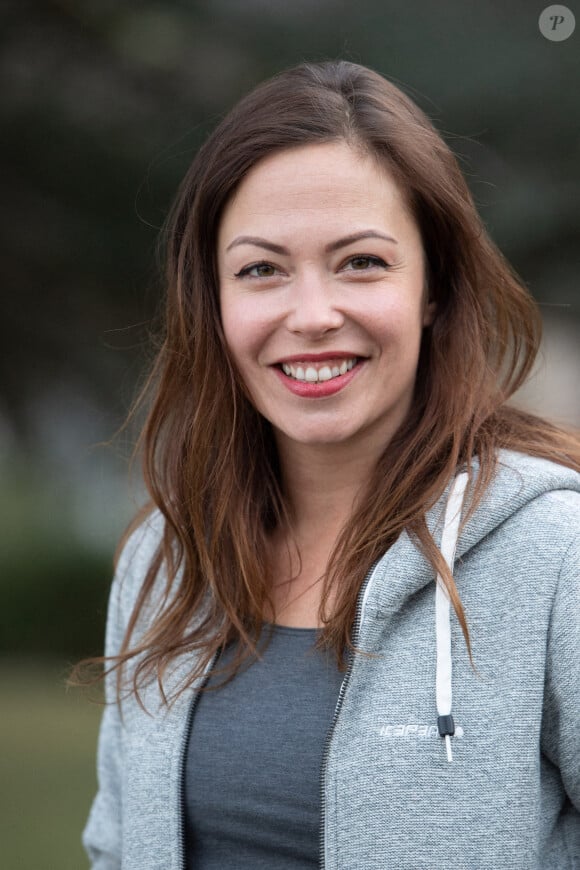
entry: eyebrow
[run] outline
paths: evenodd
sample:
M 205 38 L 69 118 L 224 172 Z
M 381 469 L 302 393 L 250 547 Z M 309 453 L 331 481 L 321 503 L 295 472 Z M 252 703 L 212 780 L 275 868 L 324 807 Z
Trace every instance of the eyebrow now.
M 325 246 L 325 253 L 331 253 L 358 241 L 370 238 L 377 238 L 398 244 L 398 241 L 392 237 L 374 230 L 364 230 L 341 238 Z M 282 246 L 269 241 L 260 237 L 250 236 L 238 236 L 227 247 L 226 252 L 230 251 L 233 247 L 246 244 L 260 247 L 280 255 L 289 255 L 289 250 Z

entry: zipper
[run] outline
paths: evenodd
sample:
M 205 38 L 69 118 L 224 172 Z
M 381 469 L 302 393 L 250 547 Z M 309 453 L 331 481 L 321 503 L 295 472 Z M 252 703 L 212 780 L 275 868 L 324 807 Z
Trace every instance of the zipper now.
M 185 799 L 185 786 L 186 752 L 189 735 L 193 718 L 201 693 L 201 689 L 206 685 L 210 678 L 211 672 L 219 657 L 219 649 L 208 664 L 203 674 L 200 682 L 191 701 L 188 712 L 180 749 L 180 810 L 178 822 L 178 864 L 181 870 L 185 870 L 186 866 L 185 849 L 184 820 L 186 810 Z
M 320 781 L 320 819 L 319 842 L 319 870 L 324 870 L 326 863 L 326 844 L 325 835 L 326 815 L 325 811 L 326 779 L 327 766 L 331 743 L 336 724 L 342 705 L 345 693 L 348 686 L 353 668 L 354 660 L 354 653 L 349 650 L 349 659 L 346 672 L 341 685 L 332 721 L 326 736 L 323 752 Z M 359 592 L 351 638 L 354 645 L 358 644 L 364 614 L 364 610 L 375 571 L 382 559 L 382 555 L 373 565 L 368 572 Z

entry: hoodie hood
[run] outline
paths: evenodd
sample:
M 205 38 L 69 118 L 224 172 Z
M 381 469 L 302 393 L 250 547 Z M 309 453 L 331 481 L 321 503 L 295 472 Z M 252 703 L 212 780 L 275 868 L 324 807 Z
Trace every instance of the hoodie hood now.
M 562 491 L 571 491 L 580 492 L 580 474 L 574 470 L 547 460 L 526 455 L 512 451 L 503 450 L 499 452 L 495 477 L 477 509 L 461 533 L 457 548 L 457 558 L 464 556 L 473 547 L 515 513 L 539 497 L 549 492 Z M 477 475 L 479 464 L 476 460 L 473 464 L 473 474 Z
M 520 510 L 544 494 L 556 491 L 580 491 L 580 473 L 552 462 L 511 451 L 501 450 L 499 454 L 495 476 L 474 513 L 459 534 L 456 541 L 455 560 L 460 560 L 496 529 Z M 371 581 L 378 594 L 373 596 L 372 606 L 385 614 L 399 609 L 405 601 L 434 580 L 433 569 L 405 530 L 376 564 Z M 446 507 L 455 481 L 451 481 L 439 500 L 427 515 L 427 525 L 437 545 L 441 548 Z M 461 516 L 465 514 L 471 487 L 467 486 L 462 495 Z M 475 460 L 472 466 L 472 478 L 476 477 L 480 463 Z M 366 588 L 365 603 L 371 604 L 371 589 Z M 388 582 L 383 582 L 388 570 Z

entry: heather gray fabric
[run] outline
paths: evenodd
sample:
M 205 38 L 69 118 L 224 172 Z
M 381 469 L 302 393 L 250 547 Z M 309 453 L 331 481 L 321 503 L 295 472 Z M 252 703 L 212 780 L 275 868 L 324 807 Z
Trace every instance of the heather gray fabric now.
M 435 690 L 435 586 L 432 568 L 405 532 L 375 565 L 368 587 L 358 642 L 360 649 L 378 654 L 373 658 L 356 656 L 333 732 L 323 785 L 325 870 L 579 870 L 580 861 L 580 475 L 556 464 L 502 451 L 499 470 L 486 496 L 460 535 L 454 573 L 470 627 L 476 672 L 470 665 L 457 620 L 452 613 L 453 709 L 458 733 L 452 738 L 454 763 L 447 762 L 443 739 L 437 736 Z M 164 706 L 156 683 L 143 692 L 149 716 L 132 697 L 122 701 L 122 719 L 115 703 L 106 708 L 100 734 L 98 762 L 99 788 L 83 835 L 94 870 L 184 870 L 181 782 L 189 712 L 195 691 L 185 692 L 170 708 Z M 106 649 L 116 652 L 162 527 L 156 514 L 129 539 L 119 563 L 110 599 Z M 192 663 L 183 656 L 167 676 L 166 688 L 169 692 L 186 677 Z M 445 495 L 427 516 L 436 541 L 440 541 Z M 114 680 L 107 681 L 107 692 L 114 699 Z
M 186 870 L 311 870 L 319 865 L 320 773 L 324 742 L 335 708 L 342 678 L 332 654 L 314 649 L 317 630 L 272 626 L 265 629 L 272 639 L 261 651 L 262 658 L 238 673 L 232 681 L 214 691 L 201 693 L 195 708 L 186 758 Z M 232 658 L 233 646 L 221 658 L 222 664 Z M 210 678 L 208 686 L 219 684 L 219 679 Z

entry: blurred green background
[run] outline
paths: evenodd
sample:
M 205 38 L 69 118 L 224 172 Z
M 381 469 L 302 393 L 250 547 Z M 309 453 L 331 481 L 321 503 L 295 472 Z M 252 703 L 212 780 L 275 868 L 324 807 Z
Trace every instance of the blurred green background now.
M 548 41 L 537 28 L 543 4 L 457 1 L 440 4 L 329 0 L 209 0 L 194 2 L 76 2 L 72 0 L 13 1 L 0 3 L 0 124 L 2 311 L 0 324 L 0 519 L 4 533 L 0 554 L 0 736 L 1 742 L 0 845 L 2 868 L 58 870 L 87 867 L 79 836 L 95 789 L 94 752 L 100 709 L 76 691 L 65 691 L 66 669 L 80 657 L 100 652 L 114 545 L 142 496 L 138 479 L 130 486 L 126 468 L 133 432 L 104 447 L 123 421 L 149 355 L 148 338 L 162 295 L 155 253 L 158 233 L 177 185 L 204 136 L 236 99 L 265 77 L 298 61 L 341 57 L 373 67 L 402 87 L 430 116 L 458 157 L 488 230 L 543 307 L 546 335 L 540 367 L 520 401 L 559 421 L 580 424 L 579 372 L 580 272 L 580 28 L 565 42 Z

